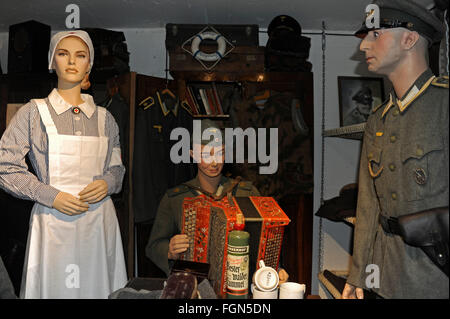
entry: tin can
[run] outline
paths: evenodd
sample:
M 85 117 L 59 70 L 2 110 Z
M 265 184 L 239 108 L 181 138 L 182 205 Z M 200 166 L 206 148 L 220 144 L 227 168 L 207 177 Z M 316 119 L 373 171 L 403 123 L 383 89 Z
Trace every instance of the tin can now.
M 234 230 L 229 233 L 228 239 L 227 260 L 227 298 L 232 299 L 247 299 L 248 295 L 249 257 L 249 239 L 250 235 L 248 232 L 239 230 Z

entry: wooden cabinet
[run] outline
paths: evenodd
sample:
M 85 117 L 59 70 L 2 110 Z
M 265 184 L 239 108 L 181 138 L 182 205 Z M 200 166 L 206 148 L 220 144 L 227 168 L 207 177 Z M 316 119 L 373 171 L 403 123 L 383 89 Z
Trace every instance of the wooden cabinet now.
M 250 105 L 255 102 L 255 97 L 269 91 L 269 98 L 280 94 L 290 96 L 299 100 L 303 118 L 309 130 L 308 136 L 303 136 L 295 141 L 303 146 L 297 158 L 295 156 L 295 145 L 291 146 L 280 141 L 280 157 L 289 157 L 289 164 L 302 166 L 303 156 L 307 157 L 309 175 L 304 178 L 311 182 L 308 187 L 296 188 L 295 183 L 290 184 L 288 180 L 284 181 L 285 186 L 281 185 L 281 189 L 277 189 L 283 182 L 282 172 L 256 182 L 251 174 L 245 174 L 245 170 L 235 169 L 246 165 L 237 163 L 233 164 L 233 168 L 225 171 L 230 173 L 234 176 L 239 175 L 253 182 L 257 186 L 269 183 L 276 185 L 269 189 L 264 188 L 260 189 L 263 196 L 272 196 L 276 198 L 282 208 L 291 220 L 290 224 L 286 227 L 281 259 L 282 266 L 288 271 L 291 281 L 306 283 L 308 295 L 311 289 L 312 259 L 313 201 L 313 195 L 312 186 L 314 162 L 314 138 L 313 73 L 283 72 L 248 72 L 246 68 L 242 68 L 242 73 L 233 67 L 229 72 L 219 68 L 213 72 L 189 71 L 171 71 L 181 101 L 185 99 L 186 86 L 193 82 L 216 83 L 234 83 L 241 88 L 241 98 L 234 114 L 229 114 L 229 117 L 210 117 L 223 122 L 228 127 L 246 122 L 241 120 L 244 112 L 252 112 L 257 110 Z M 270 122 L 264 127 L 269 128 L 274 123 L 278 123 L 280 132 L 294 132 L 280 126 L 293 124 L 289 122 Z M 280 105 L 278 112 L 284 112 L 285 118 L 291 118 L 291 109 L 287 110 Z M 264 118 L 264 112 L 259 109 L 260 115 Z M 254 122 L 264 126 L 264 121 Z M 291 151 L 294 153 L 289 156 L 285 155 Z M 272 183 L 275 178 L 278 183 Z M 287 168 L 281 166 L 282 170 Z M 258 176 L 258 180 L 262 177 Z

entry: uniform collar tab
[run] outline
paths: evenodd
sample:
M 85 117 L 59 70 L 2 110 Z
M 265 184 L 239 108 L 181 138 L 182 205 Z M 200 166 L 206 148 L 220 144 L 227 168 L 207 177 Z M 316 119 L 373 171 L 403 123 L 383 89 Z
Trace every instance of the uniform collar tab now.
M 435 77 L 430 69 L 428 69 L 422 73 L 412 85 L 405 94 L 401 100 L 396 96 L 395 91 L 390 93 L 390 101 L 386 106 L 383 112 L 381 117 L 383 118 L 387 113 L 392 106 L 396 104 L 402 114 L 413 101 L 419 97 L 431 84 Z

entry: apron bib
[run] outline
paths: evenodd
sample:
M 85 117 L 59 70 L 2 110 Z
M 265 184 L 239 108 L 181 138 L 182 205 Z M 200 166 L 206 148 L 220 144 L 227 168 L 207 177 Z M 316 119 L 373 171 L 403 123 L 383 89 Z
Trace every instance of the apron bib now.
M 20 298 L 107 298 L 110 293 L 125 286 L 127 279 L 121 236 L 114 206 L 108 195 L 100 202 L 91 204 L 88 211 L 80 215 L 70 216 L 48 207 L 35 203 L 32 209 Z M 35 100 L 48 137 L 49 167 L 50 186 L 78 197 L 78 193 L 93 181 L 94 176 L 102 175 L 108 148 L 108 139 L 104 134 L 106 111 L 102 108 L 98 108 L 98 119 L 99 137 L 83 136 L 59 135 L 44 100 Z

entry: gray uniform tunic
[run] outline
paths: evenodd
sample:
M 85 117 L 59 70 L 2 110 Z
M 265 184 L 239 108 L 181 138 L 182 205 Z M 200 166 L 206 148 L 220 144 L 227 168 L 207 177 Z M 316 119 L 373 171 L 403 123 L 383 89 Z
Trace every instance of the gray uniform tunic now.
M 375 108 L 368 120 L 365 131 L 360 163 L 359 178 L 359 189 L 352 262 L 349 276 L 347 282 L 358 287 L 367 288 L 366 281 L 373 270 L 366 272 L 367 265 L 374 264 L 379 267 L 379 287 L 372 289 L 384 298 L 449 298 L 449 279 L 420 249 L 405 244 L 399 236 L 385 233 L 378 222 L 379 212 L 388 217 L 395 217 L 437 207 L 448 206 L 449 197 L 449 124 L 448 83 L 442 83 L 442 78 L 433 78 L 432 71 L 426 70 L 416 81 L 402 99 L 398 99 L 392 91 L 389 101 Z

